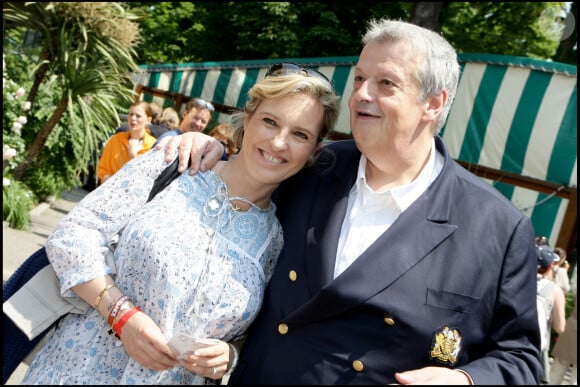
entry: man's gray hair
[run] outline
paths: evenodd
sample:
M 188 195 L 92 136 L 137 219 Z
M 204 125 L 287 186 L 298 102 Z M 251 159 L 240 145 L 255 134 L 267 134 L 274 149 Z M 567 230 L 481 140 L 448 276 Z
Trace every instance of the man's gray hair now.
M 373 19 L 369 22 L 367 31 L 362 38 L 364 46 L 371 41 L 405 41 L 409 43 L 416 58 L 417 65 L 415 75 L 419 85 L 419 101 L 425 101 L 428 97 L 440 94 L 445 88 L 448 93 L 448 99 L 437 120 L 434 130 L 437 134 L 444 125 L 455 97 L 459 80 L 460 68 L 457 58 L 456 50 L 442 36 L 431 30 L 406 22 L 395 20 L 383 19 L 377 20 Z

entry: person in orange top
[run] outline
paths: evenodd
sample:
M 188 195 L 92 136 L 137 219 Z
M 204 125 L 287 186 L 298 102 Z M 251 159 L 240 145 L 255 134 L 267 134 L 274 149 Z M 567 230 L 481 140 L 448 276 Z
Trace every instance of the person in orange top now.
M 120 132 L 113 135 L 106 144 L 100 159 L 97 172 L 101 185 L 111 176 L 120 169 L 127 162 L 136 156 L 141 155 L 150 150 L 157 139 L 148 132 L 148 127 L 152 119 L 152 110 L 147 102 L 141 101 L 130 106 L 128 118 L 129 131 L 125 132 Z

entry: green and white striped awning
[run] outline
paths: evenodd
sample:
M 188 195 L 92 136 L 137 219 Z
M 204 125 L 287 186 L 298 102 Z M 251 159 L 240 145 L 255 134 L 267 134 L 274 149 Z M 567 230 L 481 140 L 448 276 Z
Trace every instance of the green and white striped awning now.
M 442 134 L 451 154 L 455 159 L 550 182 L 566 187 L 577 187 L 577 93 L 576 66 L 519 57 L 493 55 L 463 54 L 461 58 L 463 68 L 457 96 Z M 547 235 L 554 247 L 569 200 L 496 181 L 491 183 L 532 219 L 537 235 Z
M 462 161 L 558 184 L 563 187 L 577 187 L 577 111 L 576 66 L 527 58 L 484 54 L 459 54 L 462 72 L 457 95 L 446 125 L 440 132 L 452 157 Z M 141 72 L 134 75 L 134 83 L 193 97 L 199 97 L 220 104 L 242 108 L 246 100 L 247 91 L 256 81 L 264 76 L 269 66 L 282 60 L 253 60 L 140 66 Z M 556 244 L 568 202 L 556 196 L 491 180 L 493 185 L 533 220 L 537 235 L 547 235 L 552 245 Z M 349 123 L 348 98 L 352 90 L 354 67 L 358 57 L 332 57 L 328 58 L 293 58 L 284 60 L 315 68 L 331 79 L 341 99 L 341 111 L 334 131 L 347 135 L 351 133 Z M 154 100 L 164 106 L 171 106 L 174 101 L 146 96 L 146 100 Z M 215 119 L 222 122 L 227 119 L 225 114 L 217 113 Z

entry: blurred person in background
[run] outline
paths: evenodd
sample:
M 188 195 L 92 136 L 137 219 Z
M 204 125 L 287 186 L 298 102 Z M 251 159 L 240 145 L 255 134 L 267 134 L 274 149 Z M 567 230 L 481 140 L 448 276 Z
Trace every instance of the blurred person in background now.
M 226 123 L 219 123 L 207 134 L 215 138 L 223 145 L 228 159 L 234 154 L 237 153 L 238 149 L 234 128 L 230 125 Z
M 158 137 L 157 142 L 162 139 L 169 136 L 174 136 L 189 132 L 203 132 L 209 123 L 212 117 L 212 114 L 215 110 L 214 106 L 210 103 L 200 98 L 194 98 L 187 102 L 183 111 L 181 121 L 178 128 L 166 132 Z
M 174 108 L 170 107 L 166 107 L 163 111 L 160 121 L 160 125 L 164 125 L 166 129 L 165 131 L 174 130 L 179 128 L 180 121 L 178 112 Z
M 168 127 L 162 123 L 162 118 L 164 109 L 161 108 L 160 105 L 152 101 L 149 105 L 151 109 L 152 116 L 151 117 L 151 121 L 148 126 L 149 132 L 156 139 L 164 133 L 168 131 Z M 124 132 L 128 131 L 129 127 L 127 120 L 124 120 L 120 127 L 116 128 L 115 133 Z
M 149 105 L 152 111 L 151 123 L 149 125 L 149 129 L 150 133 L 153 137 L 157 138 L 167 131 L 167 127 L 161 123 L 163 111 L 162 107 L 158 104 L 154 102 L 150 102 Z
M 559 258 L 548 245 L 540 245 L 536 247 L 536 252 L 538 265 L 537 272 L 537 290 L 538 322 L 540 327 L 541 341 L 541 350 L 543 373 L 541 380 L 542 383 L 549 383 L 550 371 L 550 364 L 549 355 L 552 330 L 559 334 L 564 333 L 566 321 L 565 312 L 565 295 L 561 288 L 554 281 L 554 268 L 557 263 Z
M 567 384 L 572 385 L 577 385 L 577 292 L 574 295 L 574 306 L 572 311 L 566 322 L 566 326 L 564 332 L 558 336 L 556 343 L 553 348 L 552 353 L 553 361 L 551 365 L 550 376 L 550 383 L 554 385 L 564 384 L 566 373 L 570 371 L 570 378 Z
M 550 246 L 548 238 L 544 236 L 536 236 L 535 240 L 536 246 L 547 245 L 545 246 Z
M 561 287 L 564 293 L 568 293 L 571 289 L 570 283 L 569 274 L 570 265 L 567 259 L 567 253 L 563 248 L 559 247 L 554 247 L 554 253 L 559 256 L 559 260 L 554 268 L 554 279 L 555 283 Z
M 103 150 L 97 169 L 97 173 L 100 183 L 102 184 L 122 167 L 128 161 L 150 150 L 156 140 L 149 132 L 148 126 L 152 118 L 152 110 L 147 102 L 141 101 L 130 106 L 128 117 L 128 126 L 129 130 L 126 132 L 119 132 L 110 137 Z

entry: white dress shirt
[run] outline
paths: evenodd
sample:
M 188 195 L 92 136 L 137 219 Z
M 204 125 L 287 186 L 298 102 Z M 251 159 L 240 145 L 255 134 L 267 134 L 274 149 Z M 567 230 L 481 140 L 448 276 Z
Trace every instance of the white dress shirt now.
M 429 160 L 416 179 L 408 184 L 378 192 L 373 191 L 367 184 L 365 175 L 367 159 L 363 154 L 360 159 L 356 182 L 350 191 L 347 211 L 343 223 L 340 235 L 334 273 L 334 279 L 338 276 L 354 262 L 368 247 L 394 223 L 401 213 L 407 209 L 428 187 L 432 183 L 442 170 L 444 158 L 436 149 L 434 138 L 433 140 Z

